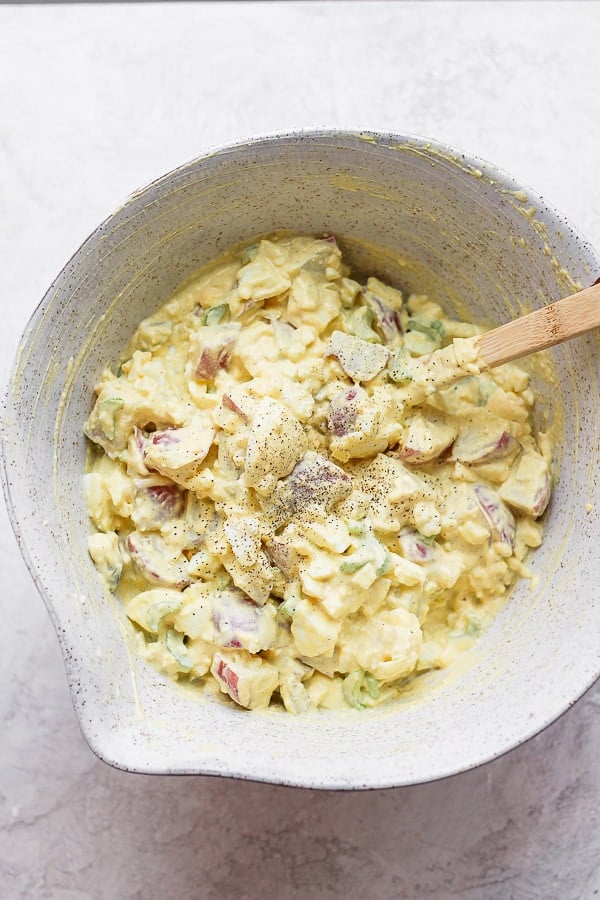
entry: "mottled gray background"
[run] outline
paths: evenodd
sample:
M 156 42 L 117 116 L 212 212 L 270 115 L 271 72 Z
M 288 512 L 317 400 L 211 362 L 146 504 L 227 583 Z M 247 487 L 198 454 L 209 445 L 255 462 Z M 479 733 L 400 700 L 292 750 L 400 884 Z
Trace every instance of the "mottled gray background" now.
M 57 271 L 89 231 L 133 189 L 209 147 L 243 137 L 304 126 L 353 126 L 430 135 L 495 162 L 544 195 L 600 246 L 599 118 L 597 53 L 600 42 L 600 4 L 596 3 L 310 3 L 174 4 L 0 8 L 0 304 L 0 371 L 4 377 L 25 321 Z M 435 784 L 364 794 L 322 793 L 214 779 L 134 776 L 113 771 L 95 759 L 79 734 L 51 624 L 19 557 L 4 511 L 0 506 L 0 544 L 3 616 L 0 657 L 0 900 L 37 900 L 239 898 L 408 898 L 412 900 L 588 900 L 600 894 L 600 774 L 598 760 L 600 690 L 592 689 L 567 715 L 529 743 L 481 769 Z

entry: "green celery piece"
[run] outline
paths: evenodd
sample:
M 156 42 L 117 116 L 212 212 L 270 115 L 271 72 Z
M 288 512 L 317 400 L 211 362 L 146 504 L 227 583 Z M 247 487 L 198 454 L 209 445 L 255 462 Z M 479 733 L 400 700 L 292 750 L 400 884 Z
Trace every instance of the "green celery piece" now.
M 475 637 L 479 635 L 481 631 L 481 624 L 478 616 L 474 613 L 469 613 L 466 617 L 466 625 L 464 631 L 465 636 L 471 636 Z
M 174 629 L 170 628 L 165 632 L 165 644 L 167 649 L 170 654 L 176 661 L 179 667 L 185 672 L 189 672 L 194 664 L 189 657 L 189 653 L 183 639 L 183 635 Z
M 139 349 L 153 351 L 170 338 L 173 330 L 173 322 L 166 320 L 146 321 L 140 326 L 137 341 Z
M 477 405 L 481 407 L 485 406 L 492 395 L 496 391 L 498 386 L 494 380 L 488 376 L 483 374 L 477 377 L 478 397 Z
M 126 614 L 146 631 L 157 634 L 165 618 L 170 615 L 176 612 L 181 608 L 183 600 L 169 599 L 158 601 L 145 608 L 136 609 L 136 601 L 138 606 L 142 601 L 138 598 L 143 597 L 143 593 L 133 600 L 126 609 Z
M 373 700 L 377 700 L 380 694 L 380 684 L 371 673 L 365 671 L 364 676 L 364 681 L 366 689 L 369 695 Z
M 407 329 L 411 331 L 417 331 L 425 335 L 431 339 L 438 348 L 440 348 L 442 344 L 442 335 L 439 328 L 443 329 L 442 323 L 435 320 L 435 325 L 433 322 L 428 324 L 417 318 L 409 318 L 407 325 Z
M 214 580 L 215 589 L 218 591 L 222 591 L 230 585 L 232 580 L 230 575 L 224 571 L 217 574 Z
M 279 606 L 277 612 L 285 619 L 289 620 L 293 619 L 296 607 L 296 598 L 290 597 L 289 599 L 282 602 Z
M 381 343 L 381 339 L 375 330 L 371 327 L 374 319 L 374 314 L 370 307 L 366 306 L 359 306 L 350 312 L 344 315 L 345 330 L 356 337 L 371 343 Z
M 242 250 L 240 254 L 240 258 L 242 266 L 244 266 L 251 262 L 255 257 L 258 251 L 259 247 L 259 243 L 253 243 Z
M 369 560 L 365 559 L 361 560 L 353 559 L 350 556 L 347 560 L 340 565 L 340 571 L 344 574 L 353 574 L 365 565 Z
M 115 439 L 116 427 L 115 415 L 124 407 L 124 400 L 119 397 L 113 397 L 102 401 L 100 404 L 98 418 L 103 431 L 110 440 Z M 109 434 L 107 427 L 111 428 L 111 433 Z
M 118 361 L 114 361 L 109 365 L 109 369 L 113 375 L 117 378 L 122 377 L 123 373 L 123 362 Z
M 376 576 L 380 577 L 386 574 L 390 571 L 393 566 L 391 558 L 389 552 L 384 547 L 385 553 L 384 559 L 380 565 L 376 570 Z
M 388 374 L 391 380 L 397 383 L 408 383 L 414 379 L 407 366 L 407 361 L 412 358 L 406 347 L 401 347 L 394 351 L 387 363 L 387 368 Z
M 205 312 L 204 323 L 208 326 L 220 325 L 221 323 L 229 321 L 230 317 L 230 309 L 228 304 L 224 303 L 225 304 L 220 304 L 210 308 Z
M 342 692 L 347 704 L 356 709 L 360 710 L 373 705 L 372 701 L 376 701 L 380 693 L 380 685 L 373 675 L 360 669 L 347 675 L 344 679 L 342 685 Z
M 349 520 L 346 524 L 349 533 L 354 536 L 364 536 L 364 527 L 363 523 L 355 520 Z
M 364 709 L 365 705 L 362 699 L 360 688 L 362 684 L 364 674 L 362 670 L 356 670 L 345 677 L 342 683 L 342 693 L 348 705 L 356 709 Z

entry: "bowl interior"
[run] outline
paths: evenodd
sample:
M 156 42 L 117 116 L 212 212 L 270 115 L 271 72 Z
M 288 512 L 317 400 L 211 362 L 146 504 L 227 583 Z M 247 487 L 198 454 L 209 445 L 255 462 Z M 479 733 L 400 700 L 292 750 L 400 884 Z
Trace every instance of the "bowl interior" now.
M 553 350 L 550 363 L 532 365 L 533 384 L 539 398 L 538 425 L 553 424 L 563 439 L 557 449 L 558 474 L 542 547 L 529 558 L 536 585 L 521 581 L 497 619 L 460 664 L 422 680 L 395 706 L 368 712 L 315 713 L 295 718 L 276 710 L 253 715 L 177 687 L 137 659 L 129 648 L 130 630 L 120 608 L 103 593 L 85 546 L 89 528 L 82 488 L 85 447 L 82 430 L 101 368 L 124 348 L 137 324 L 205 263 L 239 241 L 276 230 L 337 235 L 352 266 L 411 290 L 430 294 L 451 313 L 497 324 L 594 281 L 600 264 L 592 249 L 538 198 L 489 165 L 417 139 L 385 135 L 318 133 L 286 136 L 244 144 L 198 159 L 136 193 L 87 240 L 54 282 L 25 332 L 8 395 L 4 432 L 5 482 L 20 543 L 61 639 L 77 714 L 91 746 L 108 762 L 138 771 L 222 773 L 317 787 L 371 787 L 412 783 L 463 770 L 499 754 L 539 730 L 572 703 L 598 674 L 595 641 L 599 626 L 597 533 L 598 527 L 599 339 L 581 339 Z

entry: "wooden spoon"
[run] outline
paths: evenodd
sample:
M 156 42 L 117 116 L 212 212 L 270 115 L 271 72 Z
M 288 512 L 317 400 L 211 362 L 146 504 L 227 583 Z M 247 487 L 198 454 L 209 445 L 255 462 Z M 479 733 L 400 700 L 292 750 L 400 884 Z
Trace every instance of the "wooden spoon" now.
M 482 370 L 492 368 L 542 350 L 600 327 L 600 279 L 595 283 L 586 289 L 536 310 L 482 334 L 475 343 L 478 354 L 478 360 Z
M 548 305 L 482 334 L 475 338 L 463 339 L 460 350 L 461 362 L 454 343 L 425 356 L 411 360 L 412 380 L 404 389 L 404 403 L 413 406 L 423 402 L 430 393 L 450 385 L 471 373 L 481 372 L 539 351 L 600 327 L 600 278 L 593 286 Z M 465 348 L 469 345 L 465 358 Z

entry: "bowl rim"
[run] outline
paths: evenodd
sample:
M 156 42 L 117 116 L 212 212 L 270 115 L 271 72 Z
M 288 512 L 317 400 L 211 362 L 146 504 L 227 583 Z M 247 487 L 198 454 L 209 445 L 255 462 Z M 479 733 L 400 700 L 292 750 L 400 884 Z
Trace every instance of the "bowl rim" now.
M 600 679 L 600 656 L 592 675 L 552 712 L 544 715 L 517 737 L 507 738 L 497 750 L 460 766 L 454 765 L 433 777 L 377 778 L 376 774 L 362 783 L 349 784 L 341 778 L 325 776 L 288 777 L 236 769 L 234 763 L 216 767 L 206 766 L 190 768 L 149 767 L 142 764 L 133 765 L 114 757 L 102 743 L 100 731 L 93 734 L 75 699 L 75 673 L 69 668 L 65 640 L 53 602 L 51 588 L 47 587 L 34 562 L 30 547 L 23 533 L 11 486 L 11 477 L 16 470 L 7 453 L 7 420 L 18 362 L 35 324 L 43 315 L 65 270 L 76 260 L 115 217 L 152 190 L 159 190 L 174 178 L 206 160 L 253 148 L 287 142 L 291 143 L 357 139 L 385 148 L 400 144 L 437 153 L 440 157 L 467 169 L 481 170 L 506 192 L 524 191 L 544 223 L 550 222 L 568 231 L 577 243 L 580 254 L 600 269 L 600 256 L 585 234 L 555 207 L 527 185 L 485 158 L 461 151 L 442 141 L 405 132 L 392 132 L 358 128 L 331 128 L 323 127 L 283 131 L 245 138 L 213 146 L 135 189 L 92 230 L 66 261 L 34 308 L 21 333 L 0 399 L 0 479 L 9 519 L 21 555 L 52 622 L 61 650 L 71 699 L 82 734 L 94 754 L 104 762 L 123 771 L 151 774 L 177 774 L 221 776 L 294 787 L 330 790 L 357 790 L 380 789 L 432 782 L 452 777 L 479 767 L 512 751 L 542 732 L 566 713 Z

